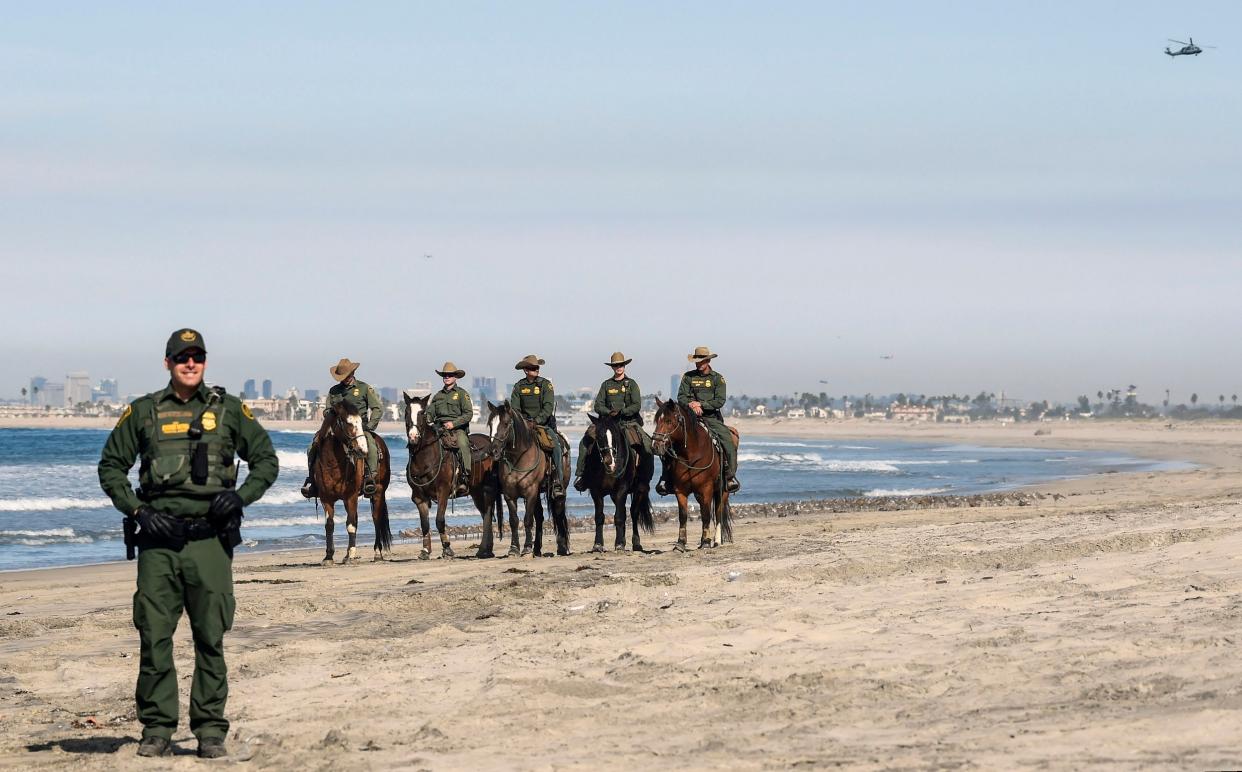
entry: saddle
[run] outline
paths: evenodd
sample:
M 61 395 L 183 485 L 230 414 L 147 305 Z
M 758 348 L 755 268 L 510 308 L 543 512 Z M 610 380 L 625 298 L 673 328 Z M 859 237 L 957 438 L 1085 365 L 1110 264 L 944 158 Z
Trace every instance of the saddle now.
M 554 441 L 551 431 L 546 427 L 536 424 L 533 428 L 534 437 L 538 446 L 545 452 L 551 452 L 554 448 Z
M 490 442 L 489 438 L 481 434 L 468 434 L 470 446 L 472 464 L 476 464 L 486 455 L 489 448 Z M 458 449 L 458 444 L 455 431 L 452 433 L 446 432 L 440 435 L 440 442 L 445 449 L 454 450 Z

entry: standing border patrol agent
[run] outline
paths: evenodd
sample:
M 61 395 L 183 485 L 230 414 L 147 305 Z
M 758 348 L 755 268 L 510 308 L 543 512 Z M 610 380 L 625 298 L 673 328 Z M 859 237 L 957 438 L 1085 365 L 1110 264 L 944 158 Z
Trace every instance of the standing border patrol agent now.
M 366 383 L 356 379 L 355 372 L 361 365 L 343 357 L 336 365 L 329 368 L 330 375 L 339 383 L 328 390 L 328 409 L 345 400 L 355 408 L 365 427 L 364 435 L 367 443 L 367 452 L 362 490 L 362 496 L 371 497 L 377 492 L 375 480 L 378 462 L 377 445 L 373 436 L 382 418 L 383 410 L 381 401 L 374 388 Z M 317 433 L 307 451 L 308 475 L 301 490 L 304 497 L 313 499 L 317 494 L 313 478 L 314 465 L 318 452 L 319 436 Z
M 207 351 L 201 335 L 193 329 L 179 329 L 167 341 L 164 363 L 171 377 L 168 387 L 140 398 L 127 407 L 106 441 L 97 470 L 102 488 L 125 516 L 127 558 L 138 548 L 137 586 L 133 599 L 133 622 L 140 635 L 140 659 L 136 690 L 137 716 L 143 727 L 138 756 L 163 756 L 171 751 L 171 738 L 178 725 L 178 687 L 171 641 L 184 608 L 189 618 L 196 650 L 190 701 L 190 729 L 198 738 L 198 756 L 208 758 L 224 757 L 229 723 L 224 716 L 228 687 L 222 637 L 232 626 L 235 608 L 231 570 L 233 548 L 240 543 L 242 508 L 257 501 L 278 477 L 278 460 L 268 435 L 238 398 L 203 383 Z M 234 454 L 248 462 L 250 472 L 243 484 L 235 489 L 237 475 Z M 139 490 L 132 489 L 127 474 L 140 455 Z
M 473 406 L 468 392 L 457 384 L 457 380 L 465 376 L 465 372 L 457 367 L 452 361 L 444 362 L 443 369 L 435 371 L 442 379 L 444 386 L 432 396 L 427 407 L 427 420 L 437 433 L 449 433 L 455 436 L 460 473 L 458 483 L 469 490 L 472 459 L 468 435 L 468 431 L 473 415 Z
M 535 423 L 550 430 L 553 447 L 550 493 L 553 498 L 561 498 L 565 496 L 564 482 L 560 479 L 562 463 L 562 449 L 555 416 L 555 400 L 553 383 L 539 375 L 541 365 L 546 361 L 531 353 L 515 364 L 515 369 L 524 372 L 525 377 L 514 384 L 509 401 L 512 408 Z
M 642 427 L 641 407 L 642 399 L 640 389 L 636 381 L 626 375 L 625 367 L 633 361 L 621 352 L 614 352 L 606 364 L 613 369 L 613 376 L 602 383 L 593 402 L 594 411 L 600 416 L 607 415 L 619 420 L 624 430 L 631 425 Z M 594 443 L 594 424 L 584 433 L 580 443 L 573 487 L 580 492 L 585 491 L 586 485 L 584 479 L 588 450 Z M 644 448 L 649 455 L 652 451 L 649 437 L 639 429 Z
M 711 361 L 718 355 L 711 352 L 709 347 L 699 346 L 686 359 L 695 363 L 695 368 L 683 374 L 676 399 L 678 403 L 688 407 L 699 416 L 706 427 L 716 438 L 725 457 L 726 465 L 726 487 L 730 493 L 738 491 L 741 485 L 736 478 L 737 466 L 737 451 L 732 434 L 724 422 L 721 412 L 727 400 L 726 382 L 724 376 L 712 368 Z M 667 478 L 663 474 L 656 491 L 661 495 L 669 493 Z

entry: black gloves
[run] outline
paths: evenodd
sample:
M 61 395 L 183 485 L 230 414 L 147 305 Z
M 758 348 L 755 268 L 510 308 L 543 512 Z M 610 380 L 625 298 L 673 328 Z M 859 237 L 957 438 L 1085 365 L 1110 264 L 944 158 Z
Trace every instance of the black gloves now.
M 243 501 L 235 490 L 226 490 L 217 494 L 213 499 L 209 507 L 208 516 L 211 522 L 219 528 L 224 528 L 235 518 L 239 519 L 242 515 Z
M 143 536 L 163 542 L 174 543 L 182 541 L 183 535 L 176 520 L 156 510 L 149 505 L 143 504 L 132 515 L 139 525 L 139 537 Z

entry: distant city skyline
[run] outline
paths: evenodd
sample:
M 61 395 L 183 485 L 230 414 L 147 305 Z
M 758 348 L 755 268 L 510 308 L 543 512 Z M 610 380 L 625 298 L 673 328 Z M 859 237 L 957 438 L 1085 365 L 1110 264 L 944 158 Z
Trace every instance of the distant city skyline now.
M 445 359 L 505 383 L 528 352 L 549 360 L 543 373 L 562 389 L 599 384 L 612 350 L 635 357 L 630 372 L 646 390 L 662 391 L 695 346 L 710 345 L 732 392 L 872 392 L 985 390 L 1061 400 L 1134 382 L 1145 394 L 1242 391 L 1234 309 L 1241 292 L 1242 100 L 1237 99 L 1238 2 L 1211 2 L 877 3 L 488 3 L 470 7 L 377 0 L 358 9 L 283 2 L 205 6 L 135 4 L 14 6 L 0 31 L 0 59 L 7 81 L 0 146 L 0 225 L 7 270 L 0 353 L 18 372 L 0 376 L 0 396 L 15 398 L 31 373 L 65 385 L 67 372 L 109 373 L 134 393 L 161 387 L 163 342 L 180 325 L 200 329 L 210 350 L 209 377 L 235 391 L 250 376 L 328 389 L 327 368 L 343 355 L 361 362 L 364 381 L 392 386 L 430 378 Z M 1222 47 L 1211 56 L 1167 58 L 1165 38 L 1191 35 Z

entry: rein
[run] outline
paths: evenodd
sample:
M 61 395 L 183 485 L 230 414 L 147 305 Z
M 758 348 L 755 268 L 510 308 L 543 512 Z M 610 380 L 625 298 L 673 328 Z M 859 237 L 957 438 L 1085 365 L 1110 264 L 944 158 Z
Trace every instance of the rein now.
M 427 436 L 434 438 L 429 442 L 423 442 L 411 451 L 411 456 L 407 468 L 407 482 L 413 487 L 426 488 L 437 478 L 444 463 L 445 455 L 443 445 L 438 434 L 431 432 L 429 426 Z M 415 477 L 413 470 L 415 457 L 420 453 L 431 443 L 436 444 L 438 451 L 437 462 L 433 471 L 422 481 Z
M 613 426 L 617 429 L 621 446 L 619 450 L 611 447 L 607 447 L 600 441 L 598 425 L 596 429 L 596 450 L 602 467 L 607 473 L 607 465 L 605 461 L 605 449 L 612 452 L 615 457 L 620 456 L 620 462 L 617 469 L 611 473 L 615 479 L 620 479 L 628 468 L 631 454 L 624 427 L 617 421 Z
M 531 466 L 524 469 L 516 467 L 516 461 L 509 459 L 508 450 L 512 448 L 516 449 L 517 436 L 516 421 L 520 420 L 525 421 L 525 417 L 510 412 L 510 420 L 507 435 L 501 442 L 501 461 L 509 468 L 510 472 L 524 476 L 532 471 L 538 466 L 540 459 L 539 453 L 535 453 L 535 459 Z M 518 455 L 518 459 L 526 450 L 521 450 Z M 529 447 L 533 447 L 534 439 Z
M 669 432 L 654 432 L 652 436 L 654 442 L 663 442 L 668 446 L 664 455 L 671 457 L 677 463 L 692 471 L 702 471 L 708 469 L 716 460 L 718 453 L 715 445 L 711 440 L 710 432 L 699 424 L 695 424 L 703 431 L 708 434 L 708 440 L 711 451 L 708 462 L 704 466 L 696 467 L 690 461 L 689 457 L 683 458 L 677 455 L 673 441 L 676 430 Z M 677 415 L 679 428 L 686 446 L 686 452 L 689 453 L 689 433 L 686 418 L 679 406 L 672 408 Z

